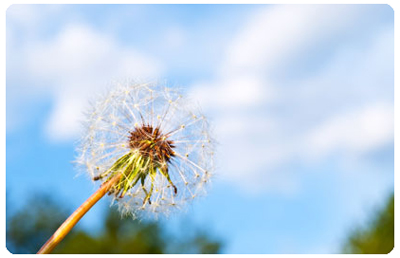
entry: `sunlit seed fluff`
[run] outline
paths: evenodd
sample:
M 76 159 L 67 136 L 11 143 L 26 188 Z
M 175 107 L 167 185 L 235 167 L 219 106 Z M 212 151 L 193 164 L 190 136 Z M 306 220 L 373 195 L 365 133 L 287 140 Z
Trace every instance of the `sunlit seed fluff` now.
M 153 214 L 166 214 L 172 209 L 179 207 L 185 202 L 203 194 L 214 168 L 213 161 L 214 145 L 209 133 L 209 126 L 205 117 L 187 100 L 174 89 L 154 84 L 123 83 L 118 85 L 105 95 L 94 102 L 90 110 L 86 113 L 85 130 L 78 149 L 77 163 L 90 173 L 91 179 L 105 182 L 118 174 L 122 174 L 122 178 L 110 191 L 122 212 L 137 216 Z

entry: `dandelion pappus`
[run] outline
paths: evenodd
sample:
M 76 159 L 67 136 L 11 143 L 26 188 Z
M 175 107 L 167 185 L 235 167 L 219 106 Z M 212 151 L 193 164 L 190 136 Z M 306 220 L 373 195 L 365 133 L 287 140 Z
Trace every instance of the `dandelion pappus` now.
M 121 178 L 109 191 L 123 212 L 135 215 L 144 214 L 167 213 L 171 208 L 178 207 L 183 203 L 204 192 L 204 182 L 208 181 L 210 177 L 206 171 L 213 171 L 213 160 L 214 146 L 209 134 L 209 126 L 206 118 L 185 99 L 178 91 L 156 84 L 124 83 L 98 100 L 89 112 L 86 130 L 89 137 L 84 137 L 81 142 L 80 153 L 78 161 L 91 175 L 94 180 L 106 182 L 118 174 L 122 174 Z

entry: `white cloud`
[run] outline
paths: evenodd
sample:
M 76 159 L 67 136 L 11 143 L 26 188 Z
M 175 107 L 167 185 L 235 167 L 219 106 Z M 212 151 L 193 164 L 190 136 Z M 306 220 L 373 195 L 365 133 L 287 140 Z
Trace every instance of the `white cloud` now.
M 220 81 L 208 83 L 200 82 L 191 86 L 191 94 L 201 101 L 204 107 L 208 109 L 215 108 L 236 108 L 241 109 L 256 106 L 260 103 L 272 100 L 274 92 L 265 83 L 255 76 L 253 76 L 246 74 L 240 74 L 236 75 L 233 75 Z
M 106 78 L 130 75 L 135 76 L 152 76 L 160 70 L 159 64 L 152 58 L 130 48 L 126 48 L 120 45 L 110 36 L 101 34 L 89 27 L 82 24 L 70 24 L 64 28 L 56 37 L 46 42 L 38 42 L 27 50 L 26 60 L 29 71 L 32 76 L 45 81 L 56 82 L 61 82 L 66 87 L 82 88 L 82 85 L 76 86 L 71 81 L 83 83 L 87 81 L 96 82 L 103 82 Z M 84 89 L 88 88 L 90 90 L 97 85 L 87 85 Z M 58 90 L 61 87 L 54 85 Z
M 285 192 L 291 194 L 298 189 L 300 175 L 296 175 L 286 167 L 300 160 L 308 165 L 321 162 L 326 158 L 339 152 L 342 156 L 346 155 L 359 156 L 393 141 L 393 100 L 392 96 L 393 60 L 393 29 L 390 24 L 379 24 L 379 17 L 372 8 L 361 6 L 322 6 L 318 5 L 292 6 L 281 5 L 262 9 L 248 20 L 227 48 L 226 57 L 220 64 L 219 72 L 213 81 L 193 83 L 193 93 L 201 104 L 210 107 L 207 111 L 214 115 L 217 137 L 220 141 L 220 165 L 226 173 L 225 178 L 234 182 L 249 192 L 270 191 Z M 328 48 L 331 54 L 323 56 L 325 52 L 321 52 L 323 63 L 316 68 L 310 67 L 306 75 L 296 80 L 290 79 L 296 71 L 290 67 L 303 67 L 302 63 L 297 64 L 299 56 L 306 55 L 305 59 L 310 58 L 306 53 L 312 53 L 315 48 Z M 282 76 L 276 80 L 276 71 Z
M 374 103 L 373 105 L 369 105 L 364 108 L 352 112 L 340 113 L 329 118 L 311 130 L 309 134 L 306 138 L 306 142 L 309 146 L 308 154 L 317 159 L 335 151 L 345 152 L 342 154 L 355 153 L 362 154 L 380 147 L 393 141 L 394 133 L 394 111 L 393 106 L 388 103 Z
M 80 130 L 79 121 L 83 108 L 91 96 L 102 93 L 107 84 L 111 79 L 132 78 L 152 78 L 161 73 L 162 68 L 158 61 L 154 58 L 138 51 L 121 45 L 109 35 L 103 34 L 84 24 L 69 24 L 53 37 L 44 41 L 36 41 L 17 50 L 23 52 L 23 73 L 34 82 L 31 90 L 53 95 L 55 101 L 54 106 L 46 127 L 47 134 L 52 140 L 61 141 L 74 139 Z M 20 69 L 13 69 L 21 74 Z
M 7 49 L 12 48 L 22 43 L 22 41 L 29 41 L 32 39 L 37 38 L 43 35 L 43 24 L 47 20 L 56 21 L 62 19 L 69 7 L 68 5 L 50 4 L 46 5 L 22 4 L 14 4 L 9 6 L 6 13 L 7 17 Z
M 268 6 L 253 15 L 245 24 L 242 30 L 233 41 L 228 50 L 226 67 L 235 70 L 268 71 L 299 54 L 314 44 L 322 43 L 330 40 L 357 25 L 358 19 L 366 11 L 364 7 L 338 5 L 334 6 L 326 5 L 278 5 L 274 6 Z
M 182 28 L 175 26 L 173 27 L 171 27 L 166 30 L 164 38 L 165 38 L 165 42 L 162 43 L 165 44 L 166 48 L 175 51 L 184 46 L 187 40 L 185 35 L 186 35 Z
M 68 140 L 77 136 L 79 132 L 80 124 L 79 122 L 83 120 L 82 112 L 86 106 L 87 99 L 79 94 L 75 94 L 71 91 L 70 91 L 65 93 L 70 95 L 69 96 L 60 94 L 57 95 L 54 102 L 55 104 L 45 126 L 45 130 L 47 135 L 51 140 L 56 141 L 63 141 Z
M 21 4 L 15 4 L 10 6 L 7 10 L 7 22 L 12 23 L 17 26 L 23 27 L 27 29 L 33 29 L 39 25 L 46 18 L 50 16 L 55 17 L 60 15 L 64 9 L 65 12 L 65 6 L 54 4 L 56 5 L 43 5 Z

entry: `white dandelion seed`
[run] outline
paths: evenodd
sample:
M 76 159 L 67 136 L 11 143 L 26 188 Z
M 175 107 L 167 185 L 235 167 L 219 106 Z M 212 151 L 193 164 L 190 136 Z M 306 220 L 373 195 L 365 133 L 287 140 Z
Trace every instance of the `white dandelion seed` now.
M 204 185 L 208 183 L 213 171 L 214 142 L 209 133 L 209 126 L 205 117 L 187 100 L 175 90 L 152 83 L 144 84 L 130 83 L 120 85 L 95 102 L 86 114 L 85 130 L 78 149 L 77 163 L 90 173 L 91 179 L 106 182 L 117 175 L 122 174 L 121 179 L 109 190 L 123 213 L 129 213 L 135 216 L 153 214 L 165 214 L 173 209 L 178 208 L 185 202 L 191 200 L 204 192 Z

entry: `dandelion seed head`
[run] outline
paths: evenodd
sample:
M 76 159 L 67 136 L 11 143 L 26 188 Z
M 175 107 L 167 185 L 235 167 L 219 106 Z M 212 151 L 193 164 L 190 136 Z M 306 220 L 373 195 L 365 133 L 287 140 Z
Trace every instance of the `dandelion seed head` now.
M 176 90 L 154 83 L 134 83 L 128 82 L 119 84 L 105 95 L 95 100 L 86 115 L 86 119 L 84 123 L 84 132 L 78 148 L 78 157 L 76 161 L 82 169 L 88 172 L 93 180 L 105 182 L 118 174 L 122 174 L 120 181 L 108 192 L 114 196 L 114 202 L 118 205 L 121 212 L 135 217 L 164 215 L 175 209 L 180 209 L 184 203 L 205 193 L 205 186 L 212 174 L 213 170 L 214 142 L 211 137 L 208 121 L 195 107 Z

